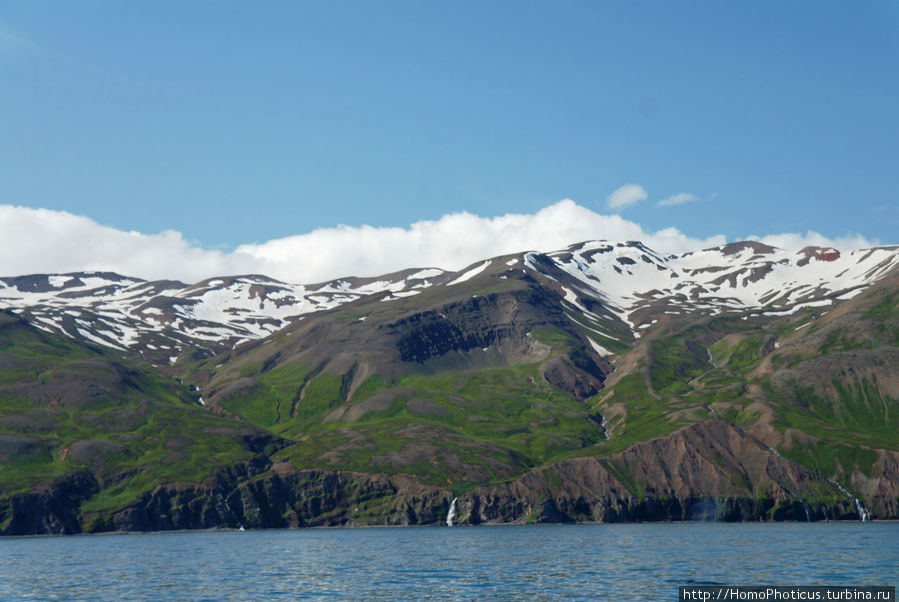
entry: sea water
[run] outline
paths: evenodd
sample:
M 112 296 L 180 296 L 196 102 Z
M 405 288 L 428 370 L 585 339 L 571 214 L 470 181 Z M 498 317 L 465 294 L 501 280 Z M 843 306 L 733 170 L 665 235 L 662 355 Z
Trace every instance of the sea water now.
M 269 599 L 388 600 L 408 599 L 509 600 L 676 599 L 678 585 L 714 583 L 740 585 L 896 585 L 899 580 L 899 523 L 844 522 L 755 524 L 695 523 L 326 529 L 196 532 L 20 538 L 0 538 L 0 599 L 175 600 Z

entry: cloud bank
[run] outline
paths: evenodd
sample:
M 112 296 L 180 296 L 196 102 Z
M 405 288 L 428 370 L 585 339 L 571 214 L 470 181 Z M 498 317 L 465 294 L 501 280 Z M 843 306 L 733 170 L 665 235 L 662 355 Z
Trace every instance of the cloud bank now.
M 83 271 L 108 271 L 149 279 L 178 279 L 189 283 L 216 276 L 259 273 L 292 283 L 313 283 L 346 276 L 374 276 L 412 267 L 437 267 L 455 271 L 484 258 L 528 250 L 548 251 L 561 249 L 580 241 L 602 239 L 613 241 L 639 240 L 660 253 L 679 253 L 727 243 L 723 235 L 700 238 L 689 237 L 673 227 L 649 233 L 638 224 L 615 215 L 601 215 L 566 198 L 533 214 L 509 214 L 497 217 L 482 217 L 465 212 L 447 215 L 437 220 L 417 222 L 405 228 L 378 228 L 367 226 L 343 226 L 323 229 L 257 244 L 243 245 L 231 252 L 204 249 L 185 240 L 179 232 L 167 231 L 152 235 L 106 227 L 88 218 L 64 212 L 0 204 L 0 276 Z M 785 248 L 800 248 L 811 244 L 849 249 L 873 246 L 865 237 L 857 236 L 833 240 L 811 231 L 805 234 L 779 234 L 751 238 Z
M 190 244 L 176 231 L 167 231 L 150 235 L 103 226 L 88 218 L 64 212 L 5 205 L 0 205 L 0 274 L 7 276 L 35 273 L 60 273 L 78 271 L 112 271 L 126 275 L 153 279 L 174 278 L 201 279 L 209 275 L 253 271 L 259 263 L 252 258 L 235 253 L 225 254 L 218 251 L 203 249 Z

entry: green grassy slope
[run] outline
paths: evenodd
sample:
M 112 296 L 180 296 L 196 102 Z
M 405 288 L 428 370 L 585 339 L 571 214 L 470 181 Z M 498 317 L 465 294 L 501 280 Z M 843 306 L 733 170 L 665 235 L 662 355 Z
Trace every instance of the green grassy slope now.
M 74 471 L 89 470 L 108 486 L 86 502 L 83 511 L 90 514 L 124 506 L 160 484 L 180 481 L 199 482 L 215 469 L 254 455 L 275 439 L 258 429 L 205 411 L 187 387 L 117 353 L 90 348 L 31 327 L 10 313 L 0 313 L 0 530 L 9 518 L 3 510 L 11 495 L 32 490 Z
M 668 326 L 666 330 L 641 342 L 633 352 L 633 369 L 610 382 L 610 386 L 597 396 L 596 410 L 606 415 L 612 438 L 599 446 L 600 453 L 625 449 L 637 442 L 672 431 L 687 424 L 718 418 L 738 426 L 774 446 L 785 456 L 816 471 L 821 477 L 847 482 L 856 474 L 872 476 L 879 449 L 899 453 L 899 350 L 895 349 L 899 326 L 899 300 L 892 286 L 881 286 L 833 311 L 826 308 L 809 308 L 789 316 L 749 318 L 722 316 Z

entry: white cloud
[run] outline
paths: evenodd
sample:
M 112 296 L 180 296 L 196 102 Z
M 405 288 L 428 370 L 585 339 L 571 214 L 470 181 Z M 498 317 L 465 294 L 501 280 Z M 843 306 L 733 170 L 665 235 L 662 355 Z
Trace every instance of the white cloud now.
M 677 253 L 719 245 L 728 241 L 721 234 L 701 239 L 687 236 L 674 227 L 648 233 L 638 224 L 616 215 L 601 215 L 566 198 L 531 215 L 511 214 L 495 217 L 481 217 L 466 212 L 447 215 L 437 220 L 417 222 L 405 228 L 377 228 L 369 226 L 343 226 L 323 229 L 257 244 L 242 245 L 230 253 L 204 249 L 186 241 L 180 233 L 170 230 L 155 235 L 123 231 L 101 225 L 88 218 L 64 212 L 0 205 L 0 276 L 98 270 L 151 279 L 173 278 L 192 283 L 213 276 L 259 273 L 293 283 L 311 283 L 347 276 L 374 276 L 412 267 L 438 267 L 455 271 L 477 261 L 504 254 L 529 250 L 548 251 L 561 249 L 576 242 L 601 239 L 616 241 L 639 240 L 661 253 Z M 848 248 L 872 246 L 860 235 L 832 240 L 810 231 L 804 235 L 784 234 L 753 238 L 779 247 L 800 248 L 810 244 Z
M 634 184 L 627 184 L 620 187 L 610 194 L 606 200 L 608 208 L 613 210 L 625 208 L 648 198 L 648 194 L 642 186 Z
M 123 231 L 100 225 L 88 218 L 64 212 L 4 205 L 0 205 L 0 274 L 8 276 L 32 273 L 56 273 L 93 270 L 110 271 L 152 279 L 172 278 L 201 279 L 208 275 L 253 271 L 257 264 L 256 260 L 236 253 L 227 254 L 191 246 L 178 232 L 168 231 L 152 235 Z
M 679 193 L 661 200 L 655 205 L 659 207 L 675 206 L 699 200 L 699 197 L 690 193 Z
M 664 252 L 722 244 L 723 236 L 702 240 L 690 239 L 673 229 L 665 230 L 657 236 L 646 232 L 637 224 L 615 215 L 600 215 L 566 198 L 531 215 L 510 214 L 489 219 L 468 213 L 446 215 L 438 220 L 417 222 L 406 228 L 341 227 L 318 230 L 257 245 L 245 245 L 238 248 L 238 252 L 258 258 L 266 263 L 275 277 L 296 279 L 292 264 L 306 258 L 302 281 L 308 282 L 344 275 L 374 275 L 409 267 L 440 267 L 446 269 L 460 269 L 480 259 L 527 250 L 547 251 L 560 249 L 576 242 L 595 239 L 624 240 L 642 240 Z

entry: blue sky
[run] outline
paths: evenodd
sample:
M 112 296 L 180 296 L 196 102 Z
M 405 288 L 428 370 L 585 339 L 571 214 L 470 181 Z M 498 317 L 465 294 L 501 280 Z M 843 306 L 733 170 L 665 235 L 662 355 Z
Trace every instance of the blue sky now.
M 402 227 L 462 211 L 485 217 L 535 213 L 567 198 L 600 215 L 617 214 L 651 232 L 671 227 L 695 239 L 815 232 L 831 239 L 855 234 L 880 243 L 898 243 L 899 222 L 899 8 L 893 2 L 668 2 L 386 1 L 376 2 L 11 2 L 0 0 L 0 204 L 70 213 L 118 230 L 152 234 L 174 229 L 192 246 L 220 251 L 338 226 Z M 640 186 L 642 201 L 610 208 L 608 196 L 624 185 Z M 678 194 L 682 204 L 657 206 Z

